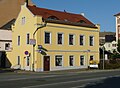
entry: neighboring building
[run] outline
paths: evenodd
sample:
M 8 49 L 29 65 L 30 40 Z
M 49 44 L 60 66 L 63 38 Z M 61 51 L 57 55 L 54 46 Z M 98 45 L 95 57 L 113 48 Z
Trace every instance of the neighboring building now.
M 118 43 L 118 39 L 120 39 L 120 13 L 119 13 L 115 15 L 114 14 L 116 21 L 116 40 Z
M 117 51 L 117 46 L 116 37 L 114 36 L 116 36 L 115 32 L 100 32 L 100 41 L 99 39 L 100 43 L 100 47 L 102 48 L 104 44 L 104 46 L 106 51 L 109 51 L 110 53 L 114 53 L 112 52 Z
M 7 23 L 13 20 L 14 19 L 16 19 L 20 11 L 21 5 L 24 4 L 24 3 L 26 0 L 0 0 L 0 28 L 6 24 Z M 31 0 L 27 0 L 30 2 L 28 3 L 31 4 L 32 3 Z
M 0 0 L 0 13 L 1 11 L 0 16 L 0 68 L 10 67 L 10 64 L 7 56 L 9 56 L 6 54 L 10 53 L 10 51 L 12 50 L 11 46 L 12 48 L 11 42 L 12 44 L 12 32 L 11 25 L 14 24 L 15 20 L 17 17 L 20 11 L 20 9 L 22 4 L 25 3 L 26 0 Z M 28 3 L 31 4 L 32 4 L 31 0 L 28 0 Z
M 12 29 L 13 36 L 12 40 L 13 42 L 12 47 L 13 45 L 12 55 L 10 59 L 11 65 L 12 63 L 12 68 L 15 68 L 20 67 L 20 69 L 34 71 L 45 71 L 62 70 L 71 69 L 88 68 L 90 59 L 91 60 L 95 60 L 99 62 L 99 33 L 100 29 L 99 25 L 95 25 L 83 16 L 79 14 L 76 14 L 58 11 L 41 8 L 39 8 L 35 6 L 29 6 L 27 7 L 25 2 L 25 4 L 21 6 L 21 10 L 17 19 Z

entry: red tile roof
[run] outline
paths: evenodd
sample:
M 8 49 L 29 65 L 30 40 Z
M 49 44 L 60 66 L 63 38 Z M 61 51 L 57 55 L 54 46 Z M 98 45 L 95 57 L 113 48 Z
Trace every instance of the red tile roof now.
M 60 20 L 61 21 L 67 21 L 77 23 L 81 21 L 82 21 L 86 22 L 83 24 L 86 24 L 91 25 L 95 27 L 95 25 L 90 21 L 83 16 L 79 14 L 75 14 L 71 13 L 58 11 L 46 9 L 45 8 L 41 8 L 34 6 L 28 6 L 28 9 L 35 15 L 39 15 L 43 17 L 44 19 L 48 19 L 46 18 L 53 16 Z

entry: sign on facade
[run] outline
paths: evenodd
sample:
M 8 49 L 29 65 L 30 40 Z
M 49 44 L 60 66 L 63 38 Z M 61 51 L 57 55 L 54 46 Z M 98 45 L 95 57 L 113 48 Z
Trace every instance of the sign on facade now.
M 36 40 L 34 39 L 30 39 L 30 45 L 35 45 L 36 44 Z

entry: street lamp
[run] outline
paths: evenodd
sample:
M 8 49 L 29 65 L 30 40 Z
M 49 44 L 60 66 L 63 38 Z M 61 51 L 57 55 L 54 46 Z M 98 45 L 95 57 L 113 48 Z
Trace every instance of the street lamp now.
M 104 69 L 104 53 L 105 49 L 104 48 L 104 44 L 102 48 L 103 52 L 103 71 Z
M 38 30 L 44 27 L 46 27 L 46 23 L 42 24 L 40 24 L 40 28 L 39 26 L 34 32 L 33 35 L 33 39 L 35 39 L 35 35 Z M 32 67 L 34 72 L 34 70 L 35 58 L 35 45 L 37 44 L 33 44 L 33 62 Z

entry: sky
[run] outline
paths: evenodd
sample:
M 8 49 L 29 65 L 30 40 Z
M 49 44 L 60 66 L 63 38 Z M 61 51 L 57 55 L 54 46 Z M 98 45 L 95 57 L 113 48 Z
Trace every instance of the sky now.
M 66 10 L 64 11 L 77 14 L 84 13 L 85 15 L 85 17 L 95 24 L 100 24 L 100 31 L 103 32 L 103 31 L 110 32 L 114 32 L 116 31 L 115 26 L 115 17 L 114 15 L 120 12 L 120 0 L 32 0 L 34 4 L 38 6 L 38 7 L 50 9 L 55 10 L 62 11 Z

